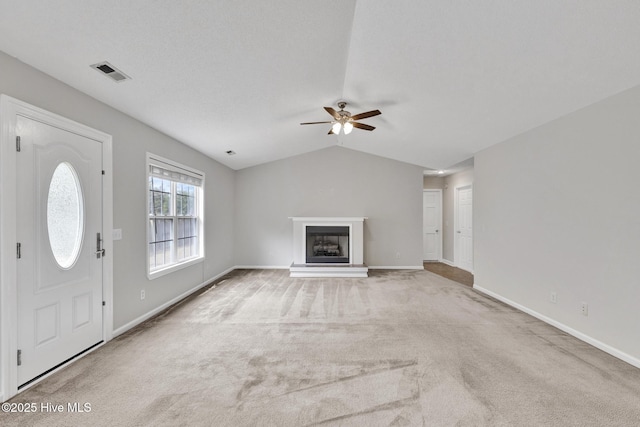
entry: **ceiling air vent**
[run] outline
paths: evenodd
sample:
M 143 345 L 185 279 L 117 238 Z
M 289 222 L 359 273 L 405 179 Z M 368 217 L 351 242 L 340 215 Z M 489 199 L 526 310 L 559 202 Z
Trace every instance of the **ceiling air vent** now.
M 104 62 L 97 63 L 89 66 L 97 70 L 102 74 L 117 82 L 121 82 L 126 80 L 130 80 L 131 78 L 116 68 L 108 62 L 104 61 Z

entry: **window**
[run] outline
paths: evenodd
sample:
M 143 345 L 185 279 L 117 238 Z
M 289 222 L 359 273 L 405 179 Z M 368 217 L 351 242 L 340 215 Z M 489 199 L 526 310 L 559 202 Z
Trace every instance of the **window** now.
M 76 172 L 72 165 L 66 162 L 61 162 L 56 168 L 51 179 L 47 199 L 47 228 L 51 249 L 55 260 L 62 269 L 70 269 L 79 258 L 84 226 L 83 207 L 84 202 L 80 185 Z
M 151 279 L 190 265 L 203 259 L 203 223 L 202 218 L 204 173 L 197 171 L 151 154 L 147 154 L 148 187 L 148 274 Z

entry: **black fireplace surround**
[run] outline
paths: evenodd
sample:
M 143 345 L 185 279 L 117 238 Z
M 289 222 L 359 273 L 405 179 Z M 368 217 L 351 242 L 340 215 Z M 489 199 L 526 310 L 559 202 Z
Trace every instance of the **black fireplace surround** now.
M 306 263 L 349 263 L 349 226 L 306 226 Z

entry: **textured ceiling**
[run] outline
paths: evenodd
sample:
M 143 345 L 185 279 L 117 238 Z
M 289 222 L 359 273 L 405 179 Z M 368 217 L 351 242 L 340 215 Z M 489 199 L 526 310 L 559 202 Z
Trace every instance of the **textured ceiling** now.
M 413 1 L 296 0 L 260 1 L 79 0 L 0 0 L 0 50 L 191 146 L 236 170 L 337 144 L 433 169 L 445 169 L 468 159 L 482 149 L 636 85 L 640 84 L 640 1 L 593 0 Z M 378 108 L 384 114 L 362 121 L 378 128 L 373 133 L 355 129 L 350 135 L 328 136 L 329 125 L 299 126 L 299 122 L 330 120 L 322 106 L 334 106 L 339 99 L 347 100 L 352 114 Z M 106 59 L 134 79 L 117 85 L 88 66 Z

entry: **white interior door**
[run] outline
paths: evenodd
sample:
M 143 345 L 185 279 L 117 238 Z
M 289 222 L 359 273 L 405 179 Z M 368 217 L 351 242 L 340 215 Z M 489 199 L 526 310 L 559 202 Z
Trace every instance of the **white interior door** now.
M 18 377 L 18 386 L 24 385 L 44 373 L 103 340 L 103 312 L 102 254 L 98 250 L 98 232 L 102 237 L 102 147 L 101 142 L 18 115 L 16 126 L 17 134 L 21 137 L 20 151 L 17 155 L 17 240 L 20 246 L 17 263 Z
M 455 237 L 456 241 L 455 248 L 455 260 L 458 267 L 473 273 L 473 236 L 472 217 L 473 199 L 471 186 L 458 188 L 456 192 L 456 232 Z
M 423 259 L 426 261 L 433 261 L 441 259 L 441 247 L 442 243 L 441 234 L 442 210 L 442 194 L 440 190 L 423 190 Z

